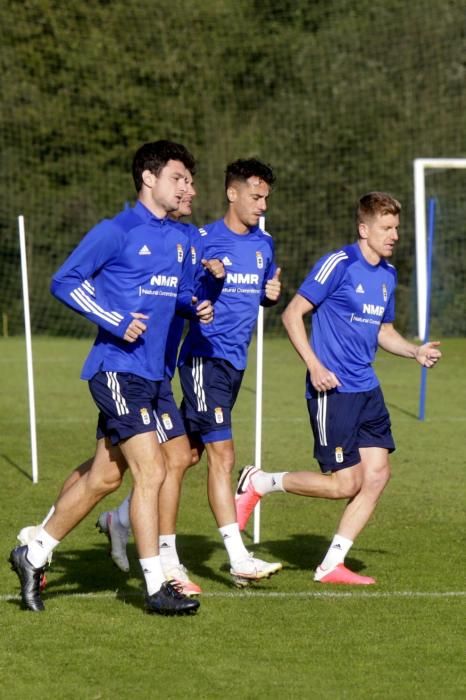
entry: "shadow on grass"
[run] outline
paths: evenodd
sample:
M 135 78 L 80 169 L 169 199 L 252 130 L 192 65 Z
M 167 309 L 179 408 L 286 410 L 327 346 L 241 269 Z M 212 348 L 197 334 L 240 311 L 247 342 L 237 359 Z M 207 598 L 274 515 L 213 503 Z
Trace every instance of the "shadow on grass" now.
M 2 453 L 1 455 L 0 453 L 0 458 L 2 459 L 9 465 L 15 469 L 21 474 L 27 478 L 28 480 L 32 482 L 32 478 L 30 473 L 24 469 L 18 464 L 11 459 L 8 455 Z
M 299 533 L 290 535 L 283 539 L 262 541 L 259 545 L 252 545 L 248 548 L 256 546 L 263 552 L 267 553 L 273 560 L 281 561 L 287 570 L 305 571 L 314 570 L 319 565 L 328 549 L 331 541 L 326 537 L 320 535 Z M 365 563 L 355 556 L 355 552 L 374 552 L 380 554 L 387 554 L 387 550 L 373 549 L 359 549 L 356 545 L 345 561 L 346 565 L 355 572 L 363 571 L 366 567 Z
M 61 597 L 103 593 L 113 594 L 119 602 L 141 609 L 144 605 L 144 587 L 142 574 L 140 573 L 137 554 L 134 544 L 130 543 L 127 548 L 131 569 L 129 573 L 122 572 L 113 563 L 108 552 L 108 546 L 104 544 L 81 550 L 58 550 L 54 557 L 51 570 L 48 574 L 48 583 L 43 595 L 44 604 L 55 596 Z M 271 561 L 281 561 L 286 570 L 312 572 L 321 561 L 330 544 L 330 539 L 319 535 L 299 533 L 279 540 L 266 540 L 247 548 L 255 550 L 258 557 Z M 183 534 L 177 538 L 178 549 L 181 559 L 195 579 L 199 578 L 216 583 L 227 589 L 232 590 L 232 582 L 225 552 L 224 561 L 219 568 L 214 569 L 208 562 L 219 552 L 224 553 L 223 545 L 204 536 Z M 350 569 L 356 572 L 364 571 L 366 567 L 365 562 L 355 557 L 353 549 L 345 562 Z M 355 550 L 361 552 L 375 552 L 383 555 L 389 553 L 385 550 L 364 548 Z M 21 607 L 20 600 L 8 600 L 10 604 Z M 255 590 L 261 584 L 255 583 Z
M 416 420 L 418 420 L 418 415 L 417 415 L 411 411 L 409 411 L 397 405 L 392 403 L 386 402 L 386 406 L 391 410 L 389 411 L 396 411 L 407 416 Z

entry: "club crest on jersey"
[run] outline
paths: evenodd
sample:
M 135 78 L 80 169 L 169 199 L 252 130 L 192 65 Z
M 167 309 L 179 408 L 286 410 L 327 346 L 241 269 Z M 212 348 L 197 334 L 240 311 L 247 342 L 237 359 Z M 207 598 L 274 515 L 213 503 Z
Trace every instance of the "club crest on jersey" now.
M 341 447 L 337 447 L 335 450 L 335 459 L 336 463 L 340 464 L 343 463 L 344 456 L 343 455 L 343 448 Z
M 191 246 L 191 260 L 193 265 L 196 265 L 197 263 L 197 257 L 196 250 L 194 246 Z
M 388 293 L 387 288 L 385 284 L 382 285 L 383 300 L 386 302 L 388 299 Z
M 216 407 L 214 410 L 215 420 L 217 424 L 222 424 L 224 421 L 223 411 L 221 407 Z
M 179 263 L 183 262 L 183 249 L 182 245 L 178 243 L 177 246 L 177 259 Z
M 141 418 L 144 425 L 149 425 L 150 423 L 150 415 L 147 409 L 148 408 L 141 408 L 140 411 Z
M 162 421 L 163 425 L 166 430 L 170 430 L 173 428 L 173 424 L 170 415 L 167 413 L 163 413 L 161 416 Z
M 262 255 L 260 251 L 256 251 L 256 256 L 257 268 L 259 269 L 263 269 L 264 264 Z

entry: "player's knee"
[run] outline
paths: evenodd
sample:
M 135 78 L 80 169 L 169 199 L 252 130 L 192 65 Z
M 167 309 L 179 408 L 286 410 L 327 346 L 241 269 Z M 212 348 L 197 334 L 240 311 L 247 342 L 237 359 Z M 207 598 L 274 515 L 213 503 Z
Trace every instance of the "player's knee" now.
M 366 472 L 364 482 L 365 487 L 377 493 L 381 493 L 391 478 L 391 469 L 388 460 L 386 463 Z
M 229 477 L 232 473 L 234 467 L 235 461 L 234 453 L 227 453 L 218 458 L 209 460 L 209 471 L 228 476 Z
M 192 460 L 191 449 L 189 447 L 178 449 L 172 453 L 168 452 L 164 453 L 164 458 L 167 472 L 175 472 L 182 473 L 192 465 Z
M 166 468 L 163 460 L 142 465 L 132 465 L 131 469 L 134 485 L 146 490 L 158 490 L 164 481 L 166 476 Z
M 120 486 L 123 480 L 121 474 L 111 473 L 113 474 L 105 474 L 101 476 L 91 476 L 88 481 L 88 487 L 97 497 L 102 498 L 116 491 Z
M 353 497 L 361 490 L 361 477 L 359 471 L 353 470 L 353 468 L 348 468 L 343 470 L 336 472 L 331 476 L 334 478 L 334 498 L 339 499 L 348 499 Z

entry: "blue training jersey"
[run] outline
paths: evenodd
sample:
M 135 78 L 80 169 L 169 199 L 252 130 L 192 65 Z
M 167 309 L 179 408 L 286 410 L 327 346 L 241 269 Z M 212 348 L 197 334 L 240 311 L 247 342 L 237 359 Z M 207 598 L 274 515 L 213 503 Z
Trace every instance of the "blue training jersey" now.
M 245 369 L 247 362 L 247 351 L 257 319 L 259 305 L 265 301 L 265 283 L 274 276 L 276 270 L 273 240 L 269 234 L 262 231 L 258 226 L 251 228 L 247 234 L 237 234 L 225 225 L 224 220 L 220 219 L 200 229 L 200 234 L 204 241 L 203 257 L 207 259 L 220 259 L 225 267 L 226 276 L 222 283 L 205 273 L 201 281 L 203 285 L 202 296 L 214 302 L 214 318 L 211 324 L 190 324 L 190 328 L 180 351 L 180 366 L 188 356 L 214 357 L 227 360 L 238 370 Z
M 188 237 L 168 219 L 158 219 L 140 201 L 132 208 L 126 209 L 110 220 L 102 220 L 86 235 L 53 277 L 51 287 L 52 294 L 66 304 L 98 325 L 97 337 L 80 373 L 83 379 L 90 379 L 99 371 L 129 372 L 151 380 L 162 380 L 165 373 L 165 351 L 169 327 L 176 310 L 191 318 L 195 315 L 192 303 L 193 289 L 190 248 Z M 148 328 L 133 344 L 122 339 L 133 317 L 132 312 L 142 313 L 150 318 L 143 320 Z
M 190 270 L 194 292 L 199 302 L 203 300 L 198 294 L 200 282 L 203 272 L 201 261 L 203 257 L 203 240 L 200 235 L 198 228 L 192 224 L 178 221 L 172 221 L 172 224 L 186 235 L 189 241 L 190 247 L 190 259 L 191 263 Z M 167 339 L 166 352 L 166 364 L 165 371 L 167 376 L 172 380 L 176 368 L 178 351 L 184 329 L 185 319 L 180 314 L 176 314 L 171 323 Z
M 312 315 L 312 325 L 310 344 L 319 360 L 337 376 L 342 385 L 336 391 L 346 393 L 368 391 L 378 386 L 379 382 L 372 366 L 378 346 L 378 335 L 381 323 L 393 323 L 395 315 L 395 292 L 397 277 L 395 268 L 384 260 L 373 266 L 364 257 L 357 243 L 325 255 L 314 266 L 297 292 L 316 307 Z M 307 375 L 307 398 L 317 395 Z

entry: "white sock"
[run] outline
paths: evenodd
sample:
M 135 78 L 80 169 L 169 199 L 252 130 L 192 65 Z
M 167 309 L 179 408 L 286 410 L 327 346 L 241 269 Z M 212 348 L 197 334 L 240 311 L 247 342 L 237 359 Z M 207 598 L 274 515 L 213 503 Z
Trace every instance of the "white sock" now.
M 270 473 L 260 470 L 251 477 L 251 481 L 254 488 L 260 495 L 263 495 L 274 492 L 285 492 L 283 485 L 283 477 L 289 472 Z
M 249 556 L 248 552 L 243 544 L 239 529 L 238 523 L 236 522 L 219 528 L 219 531 L 222 537 L 231 563 Z
M 160 560 L 160 556 L 156 556 L 152 557 L 140 559 L 139 560 L 145 580 L 148 596 L 152 595 L 160 590 L 161 586 L 165 581 L 165 577 L 163 573 Z
M 130 493 L 115 511 L 114 511 L 117 515 L 119 523 L 122 527 L 128 530 L 130 529 L 130 522 L 129 511 L 131 495 Z
M 173 568 L 178 567 L 180 563 L 176 547 L 176 534 L 172 534 L 168 535 L 159 535 L 159 549 L 162 568 L 165 573 L 169 573 Z
M 353 543 L 354 542 L 340 535 L 336 534 L 333 539 L 331 544 L 324 559 L 320 565 L 320 568 L 325 571 L 330 571 L 343 562 Z
M 47 533 L 45 529 L 42 526 L 35 539 L 29 543 L 26 556 L 28 560 L 34 568 L 42 568 L 46 563 L 49 556 L 59 543 L 59 540 L 57 540 Z
M 41 524 L 43 528 L 46 524 L 50 519 L 54 513 L 55 511 L 55 505 L 52 505 L 52 506 L 44 519 Z

